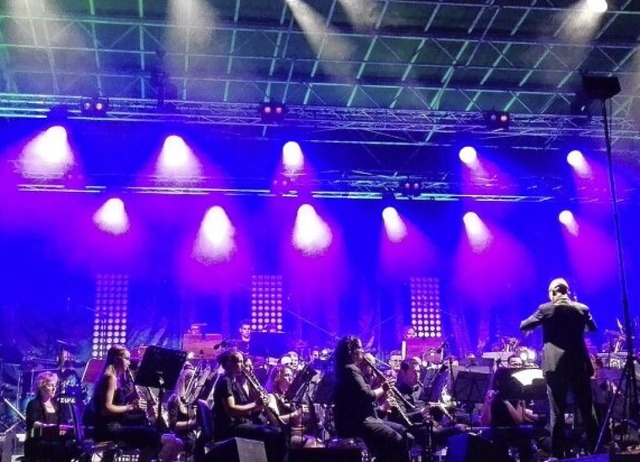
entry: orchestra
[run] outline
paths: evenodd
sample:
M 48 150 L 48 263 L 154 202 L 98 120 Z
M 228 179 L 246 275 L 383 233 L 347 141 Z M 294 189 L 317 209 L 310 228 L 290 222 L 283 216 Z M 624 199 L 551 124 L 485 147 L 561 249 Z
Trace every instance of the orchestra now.
M 240 339 L 210 346 L 211 352 L 193 352 L 184 363 L 167 399 L 159 403 L 158 391 L 137 385 L 130 349 L 115 344 L 109 348 L 100 374 L 91 386 L 93 394 L 69 401 L 56 394 L 57 384 L 74 376 L 73 391 L 80 387 L 79 376 L 71 373 L 73 358 L 66 358 L 60 374 L 45 372 L 35 378 L 36 395 L 26 408 L 27 437 L 25 454 L 35 460 L 41 451 L 59 451 L 58 460 L 70 460 L 78 455 L 79 447 L 68 444 L 74 440 L 74 426 L 62 411 L 62 403 L 85 408 L 85 425 L 92 430 L 93 441 L 114 441 L 126 448 L 137 448 L 142 462 L 154 459 L 167 462 L 177 460 L 207 461 L 206 455 L 212 443 L 236 437 L 263 441 L 269 462 L 279 462 L 287 459 L 287 452 L 302 448 L 322 448 L 337 440 L 361 439 L 378 462 L 418 460 L 429 462 L 446 453 L 450 437 L 464 433 L 481 435 L 508 451 L 516 451 L 521 462 L 534 461 L 536 452 L 550 457 L 553 450 L 550 441 L 548 402 L 544 391 L 545 381 L 534 351 L 519 344 L 519 339 L 508 337 L 498 342 L 499 348 L 461 358 L 433 354 L 434 346 L 421 352 L 398 350 L 376 355 L 364 350 L 360 338 L 353 336 L 344 337 L 320 356 L 319 349 L 284 351 L 280 359 L 251 356 L 249 341 L 238 343 L 251 338 L 242 325 Z M 603 355 L 591 357 L 595 370 L 591 387 L 598 418 L 602 418 L 616 391 Z M 589 450 L 584 439 L 572 438 L 567 432 L 566 443 L 576 453 Z M 568 412 L 564 417 L 574 433 L 577 425 L 587 425 Z M 204 424 L 214 429 L 210 440 L 201 439 Z M 198 415 L 197 406 L 205 406 L 208 412 Z M 405 339 L 410 347 L 416 337 L 410 336 Z M 523 376 L 530 377 L 523 383 L 518 382 Z

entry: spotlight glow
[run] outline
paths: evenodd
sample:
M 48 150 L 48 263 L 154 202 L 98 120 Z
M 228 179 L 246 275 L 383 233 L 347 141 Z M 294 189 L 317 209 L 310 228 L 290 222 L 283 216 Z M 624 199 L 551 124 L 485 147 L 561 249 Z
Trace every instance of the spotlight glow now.
M 199 161 L 193 151 L 181 137 L 176 135 L 170 135 L 165 140 L 156 164 L 156 170 L 161 179 L 168 180 L 178 181 L 182 180 L 189 181 L 200 174 L 201 166 Z
M 567 161 L 571 166 L 575 167 L 584 163 L 585 159 L 581 151 L 577 150 L 573 150 L 568 153 L 567 157 Z
M 486 225 L 475 212 L 468 212 L 463 216 L 463 220 L 470 245 L 474 251 L 480 253 L 488 248 L 492 241 L 493 237 L 490 231 Z
M 606 0 L 587 0 L 586 4 L 589 9 L 594 13 L 598 13 L 598 14 L 606 12 L 608 8 L 608 4 Z
M 590 166 L 581 151 L 577 150 L 573 150 L 568 153 L 567 157 L 567 161 L 573 168 L 577 175 L 583 178 L 588 178 L 592 176 L 592 171 Z
M 559 213 L 558 218 L 559 222 L 564 225 L 569 232 L 574 235 L 578 234 L 579 227 L 577 222 L 572 212 L 568 210 L 564 210 Z
M 320 217 L 312 206 L 308 204 L 304 204 L 299 207 L 293 232 L 292 241 L 293 245 L 302 252 L 307 255 L 321 255 L 327 250 L 332 241 L 332 234 L 330 229 L 324 220 Z
M 304 157 L 301 148 L 297 142 L 290 141 L 285 143 L 282 149 L 282 161 L 283 165 L 288 172 L 294 172 L 300 170 L 304 165 Z
M 53 126 L 38 135 L 26 145 L 22 153 L 21 159 L 22 173 L 26 176 L 40 176 L 54 178 L 61 178 L 74 164 L 74 158 L 68 140 L 67 130 L 61 126 Z
M 397 243 L 403 240 L 407 234 L 407 227 L 395 208 L 389 206 L 382 211 L 382 215 L 386 232 L 388 237 L 391 242 Z
M 120 198 L 110 198 L 95 212 L 93 219 L 95 224 L 102 230 L 115 235 L 124 234 L 129 228 L 129 220 L 124 203 Z
M 464 146 L 466 147 L 461 148 L 459 152 L 459 157 L 461 161 L 467 165 L 473 164 L 477 162 L 477 152 L 474 147 L 468 146 Z
M 200 260 L 217 262 L 222 261 L 229 260 L 235 249 L 235 228 L 231 222 L 225 210 L 219 206 L 212 206 L 206 213 L 201 224 L 196 244 L 195 253 Z

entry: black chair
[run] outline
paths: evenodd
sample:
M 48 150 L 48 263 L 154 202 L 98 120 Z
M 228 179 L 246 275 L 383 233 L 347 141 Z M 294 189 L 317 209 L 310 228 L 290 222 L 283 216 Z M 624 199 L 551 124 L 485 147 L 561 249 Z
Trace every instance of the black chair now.
M 109 441 L 96 443 L 93 440 L 85 438 L 85 433 L 80 410 L 76 405 L 72 405 L 71 410 L 72 423 L 74 428 L 75 439 L 80 453 L 78 458 L 78 462 L 90 462 L 94 455 L 99 455 L 103 462 L 111 462 L 121 453 L 121 449 L 116 442 Z

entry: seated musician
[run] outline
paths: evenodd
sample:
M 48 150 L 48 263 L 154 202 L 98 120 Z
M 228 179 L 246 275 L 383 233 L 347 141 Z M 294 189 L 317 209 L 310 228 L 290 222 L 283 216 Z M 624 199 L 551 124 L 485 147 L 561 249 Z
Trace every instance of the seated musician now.
M 363 360 L 364 353 L 361 341 L 358 337 L 352 336 L 343 337 L 338 343 L 335 352 L 335 364 L 336 382 L 334 386 L 334 419 L 338 436 L 342 438 L 362 438 L 367 446 L 378 462 L 405 462 L 409 460 L 409 438 L 405 427 L 400 424 L 383 420 L 377 417 L 375 409 L 375 403 L 389 392 L 392 383 L 386 379 L 379 388 L 372 389 L 365 381 L 363 373 L 359 367 Z
M 264 441 L 268 462 L 281 462 L 285 459 L 287 452 L 286 435 L 282 427 L 273 421 L 273 412 L 267 412 L 269 419 L 265 419 L 262 412 L 265 408 L 267 397 L 253 389 L 246 379 L 246 373 L 243 367 L 244 359 L 243 354 L 236 350 L 227 350 L 218 356 L 218 363 L 222 366 L 224 373 L 217 382 L 214 391 L 214 404 L 213 411 L 215 440 L 219 441 L 233 437 L 238 437 Z
M 540 417 L 525 407 L 523 399 L 514 401 L 510 399 L 513 395 L 513 379 L 509 368 L 498 368 L 494 374 L 492 387 L 486 394 L 481 413 L 481 425 L 491 427 L 483 435 L 499 444 L 515 446 L 518 450 L 520 462 L 529 462 L 533 460 L 534 452 L 533 440 L 535 435 L 534 430 L 529 424 L 536 423 Z
M 403 360 L 400 364 L 400 368 L 397 374 L 396 383 L 396 387 L 401 394 L 412 404 L 416 404 L 417 399 L 421 393 L 421 388 L 419 372 L 420 365 L 413 360 Z
M 113 441 L 125 443 L 128 447 L 141 449 L 139 461 L 144 462 L 150 461 L 156 452 L 159 439 L 157 432 L 149 423 L 145 412 L 141 410 L 137 397 L 126 394 L 124 386 L 129 369 L 131 358 L 129 350 L 125 346 L 114 345 L 109 348 L 102 373 L 96 385 L 92 401 L 92 407 L 95 413 L 94 418 L 94 440 L 99 441 Z
M 69 461 L 78 455 L 70 441 L 73 434 L 73 426 L 61 423 L 59 404 L 54 400 L 58 381 L 57 375 L 51 372 L 42 372 L 36 377 L 35 382 L 37 386 L 36 395 L 26 406 L 26 438 L 24 448 L 26 460 L 51 460 L 57 462 Z
M 184 442 L 184 449 L 188 454 L 192 454 L 196 446 L 198 425 L 195 412 L 195 409 L 189 401 L 191 398 L 187 396 L 188 387 L 194 376 L 195 371 L 193 367 L 190 363 L 185 363 L 176 383 L 175 393 L 171 395 L 168 401 L 168 424 L 171 431 Z
M 295 409 L 292 403 L 286 401 L 285 394 L 292 382 L 294 373 L 291 368 L 285 365 L 277 365 L 270 372 L 269 379 L 265 385 L 266 390 L 270 392 L 273 396 L 275 401 L 275 405 L 281 418 L 284 423 L 290 426 L 291 430 L 291 447 L 317 447 L 318 443 L 315 437 L 310 435 L 305 435 L 302 423 L 302 408 Z

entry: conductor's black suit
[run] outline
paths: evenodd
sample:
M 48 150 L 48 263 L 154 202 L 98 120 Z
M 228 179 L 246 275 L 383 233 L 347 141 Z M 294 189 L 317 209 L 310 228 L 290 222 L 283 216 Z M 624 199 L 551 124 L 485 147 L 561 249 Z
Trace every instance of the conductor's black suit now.
M 587 440 L 591 451 L 596 445 L 598 434 L 598 427 L 593 406 L 590 383 L 590 378 L 594 372 L 584 340 L 584 331 L 596 331 L 596 325 L 586 305 L 569 300 L 567 283 L 563 281 L 555 287 L 550 286 L 551 302 L 540 305 L 534 314 L 521 322 L 520 329 L 527 332 L 542 325 L 543 342 L 542 367 L 546 379 L 548 395 L 550 403 L 550 419 L 552 438 L 552 456 L 559 458 L 565 457 L 565 424 L 564 420 L 567 393 L 570 389 L 574 394 L 576 405 L 583 419 L 587 436 Z

